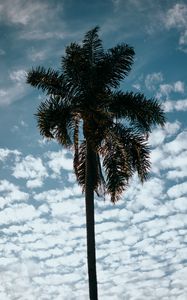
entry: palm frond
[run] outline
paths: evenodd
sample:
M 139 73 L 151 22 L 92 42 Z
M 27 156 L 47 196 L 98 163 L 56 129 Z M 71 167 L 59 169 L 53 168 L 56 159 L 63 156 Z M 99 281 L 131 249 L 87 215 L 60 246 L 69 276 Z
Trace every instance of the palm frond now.
M 84 192 L 85 191 L 86 173 L 86 157 L 87 149 L 86 142 L 85 140 L 79 145 L 78 149 L 76 149 L 74 157 L 74 162 L 73 162 L 75 174 L 78 182 L 82 187 Z M 99 197 L 100 193 L 101 189 L 103 193 L 105 187 L 105 183 L 104 178 L 102 172 L 99 155 L 95 152 L 93 150 L 92 155 L 92 157 L 90 157 L 90 163 L 92 167 L 92 171 L 93 185 L 94 189 Z
M 36 69 L 33 69 L 28 72 L 27 77 L 27 83 L 32 85 L 34 87 L 38 87 L 36 88 L 40 89 L 48 95 L 60 95 L 63 91 L 65 87 L 64 84 L 63 80 L 63 76 L 57 71 L 54 70 L 50 68 L 47 71 L 45 68 L 41 67 L 37 67 Z
M 118 123 L 117 122 L 111 130 L 115 133 L 115 134 L 123 148 L 126 151 L 128 160 L 127 159 L 127 164 L 130 165 L 133 172 L 137 171 L 139 177 L 142 182 L 146 180 L 148 176 L 150 169 L 150 149 L 146 141 L 145 137 L 133 128 L 125 128 L 122 124 Z
M 111 196 L 111 201 L 116 202 L 119 198 L 120 194 L 125 190 L 128 185 L 129 180 L 133 175 L 137 171 L 139 177 L 142 182 L 147 179 L 148 173 L 150 169 L 149 152 L 149 148 L 143 136 L 141 135 L 132 128 L 125 128 L 122 124 L 116 123 L 118 124 L 113 124 L 113 127 L 109 129 L 108 134 L 106 137 L 100 150 L 101 155 L 104 157 L 103 164 L 107 178 L 106 179 L 106 183 L 107 191 Z
M 82 187 L 84 192 L 85 187 L 85 183 L 86 165 L 86 143 L 84 140 L 79 146 L 75 148 L 75 152 L 73 164 L 74 168 L 74 171 L 78 182 Z
M 60 103 L 57 97 L 53 98 L 51 97 L 50 99 L 45 101 L 41 103 L 36 114 L 37 121 L 38 125 L 41 135 L 47 138 L 55 138 L 61 144 L 68 147 L 72 144 L 72 141 L 70 135 L 73 119 L 73 113 L 72 115 L 71 107 L 67 106 L 65 106 L 61 101 Z
M 75 125 L 73 137 L 74 143 L 73 142 L 74 146 L 74 158 L 73 163 L 75 174 L 78 179 L 79 175 L 78 173 L 79 157 L 79 118 L 76 117 L 75 120 Z M 83 185 L 81 183 L 79 184 Z M 81 182 L 81 180 L 79 181 Z
M 120 143 L 116 143 L 116 139 L 111 134 L 106 141 L 104 147 L 105 149 L 101 151 L 104 158 L 103 162 L 103 166 L 105 170 L 106 176 L 106 186 L 107 192 L 111 197 L 111 201 L 114 203 L 118 200 L 120 195 L 124 191 L 128 184 L 128 181 L 131 176 L 132 171 L 131 169 L 131 165 L 127 165 L 127 157 L 125 156 L 125 152 L 123 148 L 118 144 Z
M 99 28 L 97 25 L 96 27 L 86 33 L 83 42 L 83 48 L 85 59 L 88 60 L 88 61 L 92 67 L 100 60 L 103 58 L 104 50 L 103 52 L 102 42 L 98 35 Z
M 88 72 L 89 67 L 88 64 L 86 64 L 84 55 L 81 46 L 75 43 L 71 43 L 67 48 L 66 46 L 66 56 L 62 57 L 62 69 L 67 80 L 73 87 L 79 89 L 79 90 L 85 87 L 88 82 L 89 70 Z
M 102 83 L 106 88 L 117 88 L 119 85 L 121 80 L 125 78 L 128 74 L 130 72 L 133 61 L 134 54 L 134 49 L 126 44 L 120 44 L 122 45 L 117 45 L 117 46 L 108 50 L 105 54 L 103 60 L 100 61 L 97 66 L 97 76 Z
M 164 112 L 160 103 L 155 99 L 147 99 L 143 94 L 139 93 L 134 94 L 133 92 L 128 92 L 124 93 L 120 91 L 111 94 L 111 100 L 109 104 L 109 111 L 114 114 L 115 118 L 126 118 L 130 121 L 131 125 L 135 126 L 139 130 L 147 133 L 151 131 L 151 127 L 154 125 L 159 125 L 164 126 L 165 120 Z

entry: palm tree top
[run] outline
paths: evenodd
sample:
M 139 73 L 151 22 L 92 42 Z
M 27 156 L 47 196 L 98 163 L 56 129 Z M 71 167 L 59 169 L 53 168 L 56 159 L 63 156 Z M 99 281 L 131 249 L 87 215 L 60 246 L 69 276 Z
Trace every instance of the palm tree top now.
M 88 142 L 92 150 L 93 154 L 91 158 L 93 167 L 94 189 L 98 193 L 102 185 L 111 196 L 112 202 L 118 201 L 119 196 L 126 187 L 133 174 L 137 172 L 142 182 L 147 178 L 150 167 L 149 154 L 150 150 L 146 138 L 154 125 L 165 125 L 165 117 L 161 104 L 154 98 L 148 99 L 141 93 L 126 92 L 119 90 L 120 83 L 130 72 L 133 62 L 135 53 L 133 47 L 123 43 L 107 50 L 103 49 L 102 41 L 99 37 L 99 27 L 97 26 L 86 33 L 81 44 L 73 43 L 66 47 L 65 55 L 61 58 L 61 66 L 59 70 L 47 69 L 40 66 L 28 72 L 27 83 L 43 91 L 46 95 L 47 99 L 40 104 L 36 115 L 39 129 L 41 134 L 49 139 L 54 138 L 65 147 L 73 146 L 74 150 L 74 168 L 78 181 L 84 188 L 85 184 L 85 170 L 86 152 Z M 82 132 L 80 136 L 80 127 Z

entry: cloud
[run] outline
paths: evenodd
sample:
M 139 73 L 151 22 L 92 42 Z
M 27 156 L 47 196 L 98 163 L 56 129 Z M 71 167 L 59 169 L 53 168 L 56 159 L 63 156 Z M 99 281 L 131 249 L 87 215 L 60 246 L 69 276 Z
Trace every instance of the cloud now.
M 165 101 L 163 104 L 165 112 L 181 111 L 186 111 L 187 109 L 187 99 L 182 99 L 184 100 L 180 100 L 174 101 L 175 100 L 169 101 Z
M 174 28 L 172 27 L 182 28 L 186 26 L 187 22 L 187 6 L 186 4 L 182 4 L 176 3 L 172 8 L 167 11 L 166 19 L 165 20 L 165 24 L 167 28 Z
M 11 86 L 7 89 L 3 88 L 0 88 L 0 106 L 5 106 L 10 105 L 10 104 L 23 98 L 26 94 L 26 89 L 24 85 L 17 83 Z
M 180 34 L 179 41 L 179 43 L 180 49 L 186 51 L 187 39 L 187 5 L 184 3 L 176 3 L 174 6 L 167 11 L 166 15 L 163 16 L 163 21 L 165 25 L 166 28 L 169 29 L 174 28 L 178 30 Z
M 185 182 L 183 182 L 183 183 L 175 185 L 170 188 L 169 188 L 167 193 L 170 198 L 174 198 L 178 197 L 177 198 L 182 196 L 186 194 L 187 194 L 187 183 Z M 187 198 L 186 199 L 187 201 Z
M 151 160 L 153 165 L 152 168 L 152 172 L 156 173 L 157 175 L 164 171 L 165 173 L 165 178 L 174 181 L 184 180 L 187 175 L 187 162 L 186 157 L 187 153 L 186 149 L 187 149 L 186 139 L 187 137 L 186 130 L 178 133 L 177 123 L 174 123 L 172 127 L 170 125 L 170 132 L 176 130 L 174 134 L 179 133 L 175 137 L 175 138 L 171 140 L 172 135 L 167 133 L 167 129 L 165 132 L 165 137 L 162 131 L 162 139 L 159 143 L 155 143 L 154 136 L 155 138 L 155 134 L 153 131 L 153 145 L 157 145 L 157 148 L 153 149 L 151 153 Z
M 37 61 L 45 60 L 48 55 L 48 51 L 46 49 L 42 50 L 36 50 L 33 48 L 30 50 L 29 51 L 28 55 L 29 59 L 30 59 L 35 62 L 35 61 L 39 62 Z
M 1 192 L 0 201 L 0 207 L 1 209 L 15 202 L 21 202 L 25 201 L 29 199 L 29 194 L 22 191 L 21 191 L 19 187 L 10 182 L 6 180 L 0 180 L 0 194 Z
M 165 152 L 166 150 L 168 154 L 169 153 L 179 154 L 183 151 L 187 149 L 187 130 L 182 131 L 184 132 L 180 132 L 174 140 L 165 144 Z
M 132 85 L 135 89 L 140 90 L 141 88 L 141 87 L 140 83 L 136 83 Z
M 161 98 L 167 97 L 165 98 L 168 99 L 171 92 L 179 93 L 183 94 L 184 92 L 184 82 L 178 81 L 177 81 L 172 84 L 161 84 L 159 85 L 159 89 L 157 93 L 156 92 L 156 97 L 160 99 Z
M 0 8 L 0 16 L 2 20 L 6 24 L 13 27 L 15 31 L 16 40 L 20 39 L 27 40 L 39 40 L 37 41 L 52 39 L 63 39 L 73 33 L 68 32 L 66 28 L 66 24 L 62 21 L 63 3 L 52 3 L 48 1 L 33 0 L 29 2 L 20 0 L 15 0 L 13 6 L 11 0 L 7 0 L 2 2 Z M 27 54 L 31 57 L 32 61 L 36 61 L 38 59 L 42 59 L 48 55 L 48 50 L 41 50 L 37 50 L 39 51 L 32 50 Z
M 22 84 L 24 83 L 25 85 L 26 77 L 26 71 L 22 69 L 16 71 L 12 71 L 10 74 L 10 79 L 14 82 L 19 83 L 17 84 Z
M 35 206 L 24 204 L 15 204 L 14 207 L 9 207 L 0 212 L 0 217 L 2 224 L 21 223 L 23 223 L 33 219 L 39 216 L 41 214 L 33 207 Z
M 161 72 L 157 72 L 157 73 L 148 74 L 145 79 L 145 85 L 148 90 L 155 90 L 157 88 L 158 84 L 163 81 L 163 74 Z
M 154 129 L 150 135 L 149 140 L 149 144 L 154 147 L 159 145 L 163 143 L 166 138 L 175 134 L 178 132 L 181 126 L 181 124 L 180 122 L 176 120 L 177 121 L 170 123 L 172 122 L 166 122 L 164 128 L 158 128 L 158 127 Z
M 61 172 L 63 169 L 68 171 L 72 171 L 73 167 L 73 160 L 71 156 L 71 158 L 67 157 L 69 154 L 69 152 L 68 151 L 63 149 L 63 150 L 56 152 L 49 152 L 47 153 L 48 163 L 49 168 L 55 173 L 53 173 L 53 177 L 59 176 Z
M 181 46 L 186 45 L 187 45 L 187 28 L 181 35 L 179 41 L 179 45 L 183 45 Z
M 73 196 L 80 197 L 78 196 L 82 195 L 82 191 L 80 187 L 76 184 L 69 188 L 65 188 L 61 190 L 57 189 L 54 189 L 46 191 L 43 192 L 35 195 L 34 198 L 35 200 L 53 202 L 51 203 L 56 202 L 56 203 L 60 202 L 65 199 L 69 198 Z
M 21 154 L 21 152 L 17 150 L 12 150 L 5 148 L 0 148 L 0 160 L 3 161 L 9 157 L 7 156 L 14 155 L 17 157 L 19 157 Z
M 39 40 L 58 39 L 62 39 L 69 34 L 66 30 L 66 26 L 60 17 L 63 11 L 63 3 L 53 3 L 45 1 L 45 2 L 38 0 L 34 0 L 31 2 L 19 0 L 15 0 L 13 6 L 11 0 L 7 0 L 2 3 L 0 7 L 0 13 L 1 19 L 10 25 L 19 27 L 19 31 L 18 34 L 19 38 L 27 40 Z M 61 29 L 59 31 L 59 25 Z M 50 29 L 49 25 L 50 23 Z
M 129 299 L 137 299 L 137 290 L 139 298 L 151 300 L 169 298 L 186 297 L 185 271 L 186 248 L 185 241 L 187 221 L 185 217 L 187 212 L 186 189 L 186 184 L 183 177 L 171 178 L 175 182 L 168 186 L 167 175 L 172 172 L 185 170 L 186 166 L 185 158 L 186 152 L 186 129 L 182 133 L 183 128 L 180 122 L 167 122 L 164 129 L 155 128 L 152 134 L 151 148 L 160 156 L 153 163 L 153 173 L 147 182 L 142 186 L 136 175 L 132 180 L 129 187 L 120 201 L 115 205 L 96 197 L 95 202 L 98 284 L 99 294 L 103 300 L 114 299 L 118 300 L 122 297 Z M 0 298 L 12 300 L 16 297 L 24 300 L 23 295 L 29 300 L 44 299 L 88 299 L 86 255 L 85 204 L 81 189 L 74 181 L 68 188 L 59 175 L 62 171 L 66 175 L 72 174 L 72 155 L 66 150 L 48 152 L 40 158 L 31 155 L 24 157 L 10 154 L 0 163 L 6 165 L 12 174 L 17 170 L 16 185 L 7 180 L 0 182 L 0 194 L 7 199 L 12 194 L 12 200 L 1 207 L 0 217 L 2 221 L 0 256 L 0 271 L 1 281 Z M 47 181 L 43 191 L 39 192 L 36 189 L 28 199 L 30 192 L 22 193 L 23 185 L 22 179 L 31 180 L 44 179 L 46 171 L 49 177 L 55 174 L 56 185 L 62 187 L 50 189 Z M 154 173 L 154 168 L 158 168 L 158 173 Z M 13 167 L 10 158 L 15 160 Z M 16 188 L 20 193 L 15 194 Z M 61 156 L 63 163 L 59 162 Z M 42 175 L 37 177 L 36 173 Z M 23 188 L 27 191 L 27 186 Z
M 17 162 L 13 168 L 13 172 L 12 175 L 16 178 L 21 178 L 28 179 L 27 183 L 27 187 L 29 188 L 40 187 L 44 184 L 43 183 L 44 178 L 48 176 L 48 175 L 47 171 L 40 158 L 36 158 L 31 155 L 29 155 L 22 159 L 21 161 Z
M 9 86 L 3 87 L 0 88 L 0 106 L 5 106 L 9 105 L 14 102 L 21 99 L 25 96 L 27 92 L 26 79 L 26 74 L 25 70 L 21 69 L 16 69 L 18 70 L 10 71 L 9 74 L 9 78 L 7 78 L 7 82 L 9 83 Z
M 25 31 L 20 35 L 21 40 L 22 39 L 29 40 L 39 40 L 37 41 L 52 39 L 63 39 L 68 36 L 68 31 L 59 31 L 56 29 L 53 30 L 55 31 L 48 31 L 47 29 L 43 30 L 38 28 L 33 30 L 31 29 L 29 32 Z M 46 52 L 48 52 L 44 50 L 38 51 L 39 52 L 33 50 L 30 55 L 36 58 L 38 57 L 39 58 L 46 56 Z M 71 35 L 73 34 L 69 32 L 70 36 Z M 65 25 L 64 27 L 66 27 Z
M 13 6 L 11 0 L 7 0 L 1 4 L 0 11 L 1 17 L 6 18 L 7 22 L 15 24 L 20 24 L 25 26 L 31 23 L 36 22 L 40 22 L 45 20 L 46 13 L 49 11 L 49 7 L 47 3 L 39 2 L 41 1 L 24 2 L 20 0 L 15 0 Z
M 178 93 L 183 94 L 185 90 L 185 87 L 184 82 L 183 82 L 179 80 L 173 83 L 163 83 L 164 79 L 162 72 L 157 72 L 155 73 L 147 74 L 144 81 L 145 85 L 146 88 L 151 91 L 155 92 L 155 97 L 159 99 L 163 98 L 167 98 L 168 99 L 171 93 Z

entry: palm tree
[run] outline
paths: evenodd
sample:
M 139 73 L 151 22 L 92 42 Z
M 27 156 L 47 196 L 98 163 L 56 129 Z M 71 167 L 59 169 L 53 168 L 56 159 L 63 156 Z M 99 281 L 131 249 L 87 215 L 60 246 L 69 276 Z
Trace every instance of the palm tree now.
M 119 89 L 120 81 L 126 77 L 131 69 L 134 56 L 134 49 L 126 44 L 120 44 L 104 52 L 98 33 L 99 28 L 96 27 L 86 33 L 81 44 L 73 43 L 66 47 L 66 51 L 61 61 L 61 69 L 57 71 L 38 67 L 28 72 L 27 77 L 27 83 L 42 90 L 47 96 L 47 100 L 40 104 L 36 114 L 37 122 L 41 135 L 49 139 L 56 139 L 62 146 L 73 148 L 74 152 L 74 169 L 78 183 L 82 186 L 85 193 L 87 239 L 87 251 L 90 300 L 98 300 L 96 270 L 94 204 L 94 191 L 98 195 L 107 194 L 111 197 L 111 201 L 115 203 L 126 188 L 132 176 L 136 171 L 142 183 L 147 178 L 150 168 L 149 154 L 150 150 L 147 144 L 147 137 L 154 125 L 164 126 L 165 118 L 161 105 L 156 99 L 147 99 L 142 93 L 124 92 Z

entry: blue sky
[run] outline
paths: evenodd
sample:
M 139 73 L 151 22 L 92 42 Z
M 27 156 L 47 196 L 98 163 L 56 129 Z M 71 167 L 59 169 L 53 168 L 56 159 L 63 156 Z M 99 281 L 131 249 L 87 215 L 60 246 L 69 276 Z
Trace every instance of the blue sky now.
M 187 299 L 187 182 L 187 124 L 186 120 L 187 98 L 187 1 L 168 0 L 142 0 L 50 1 L 0 0 L 0 31 L 1 35 L 0 48 L 0 166 L 0 294 L 0 300 L 64 300 L 88 300 L 85 228 L 85 215 L 84 196 L 76 183 L 72 170 L 72 154 L 59 146 L 56 142 L 49 142 L 41 138 L 36 127 L 35 112 L 44 95 L 25 84 L 25 74 L 31 67 L 40 66 L 60 68 L 60 60 L 66 46 L 73 41 L 81 41 L 85 32 L 97 25 L 101 28 L 100 33 L 106 49 L 124 41 L 135 48 L 136 55 L 132 71 L 120 86 L 124 90 L 143 91 L 147 97 L 155 97 L 162 102 L 166 113 L 167 123 L 164 129 L 154 128 L 150 137 L 152 169 L 149 180 L 142 186 L 135 175 L 128 189 L 116 205 L 102 199 L 95 200 L 98 283 L 100 300 L 183 300 Z

